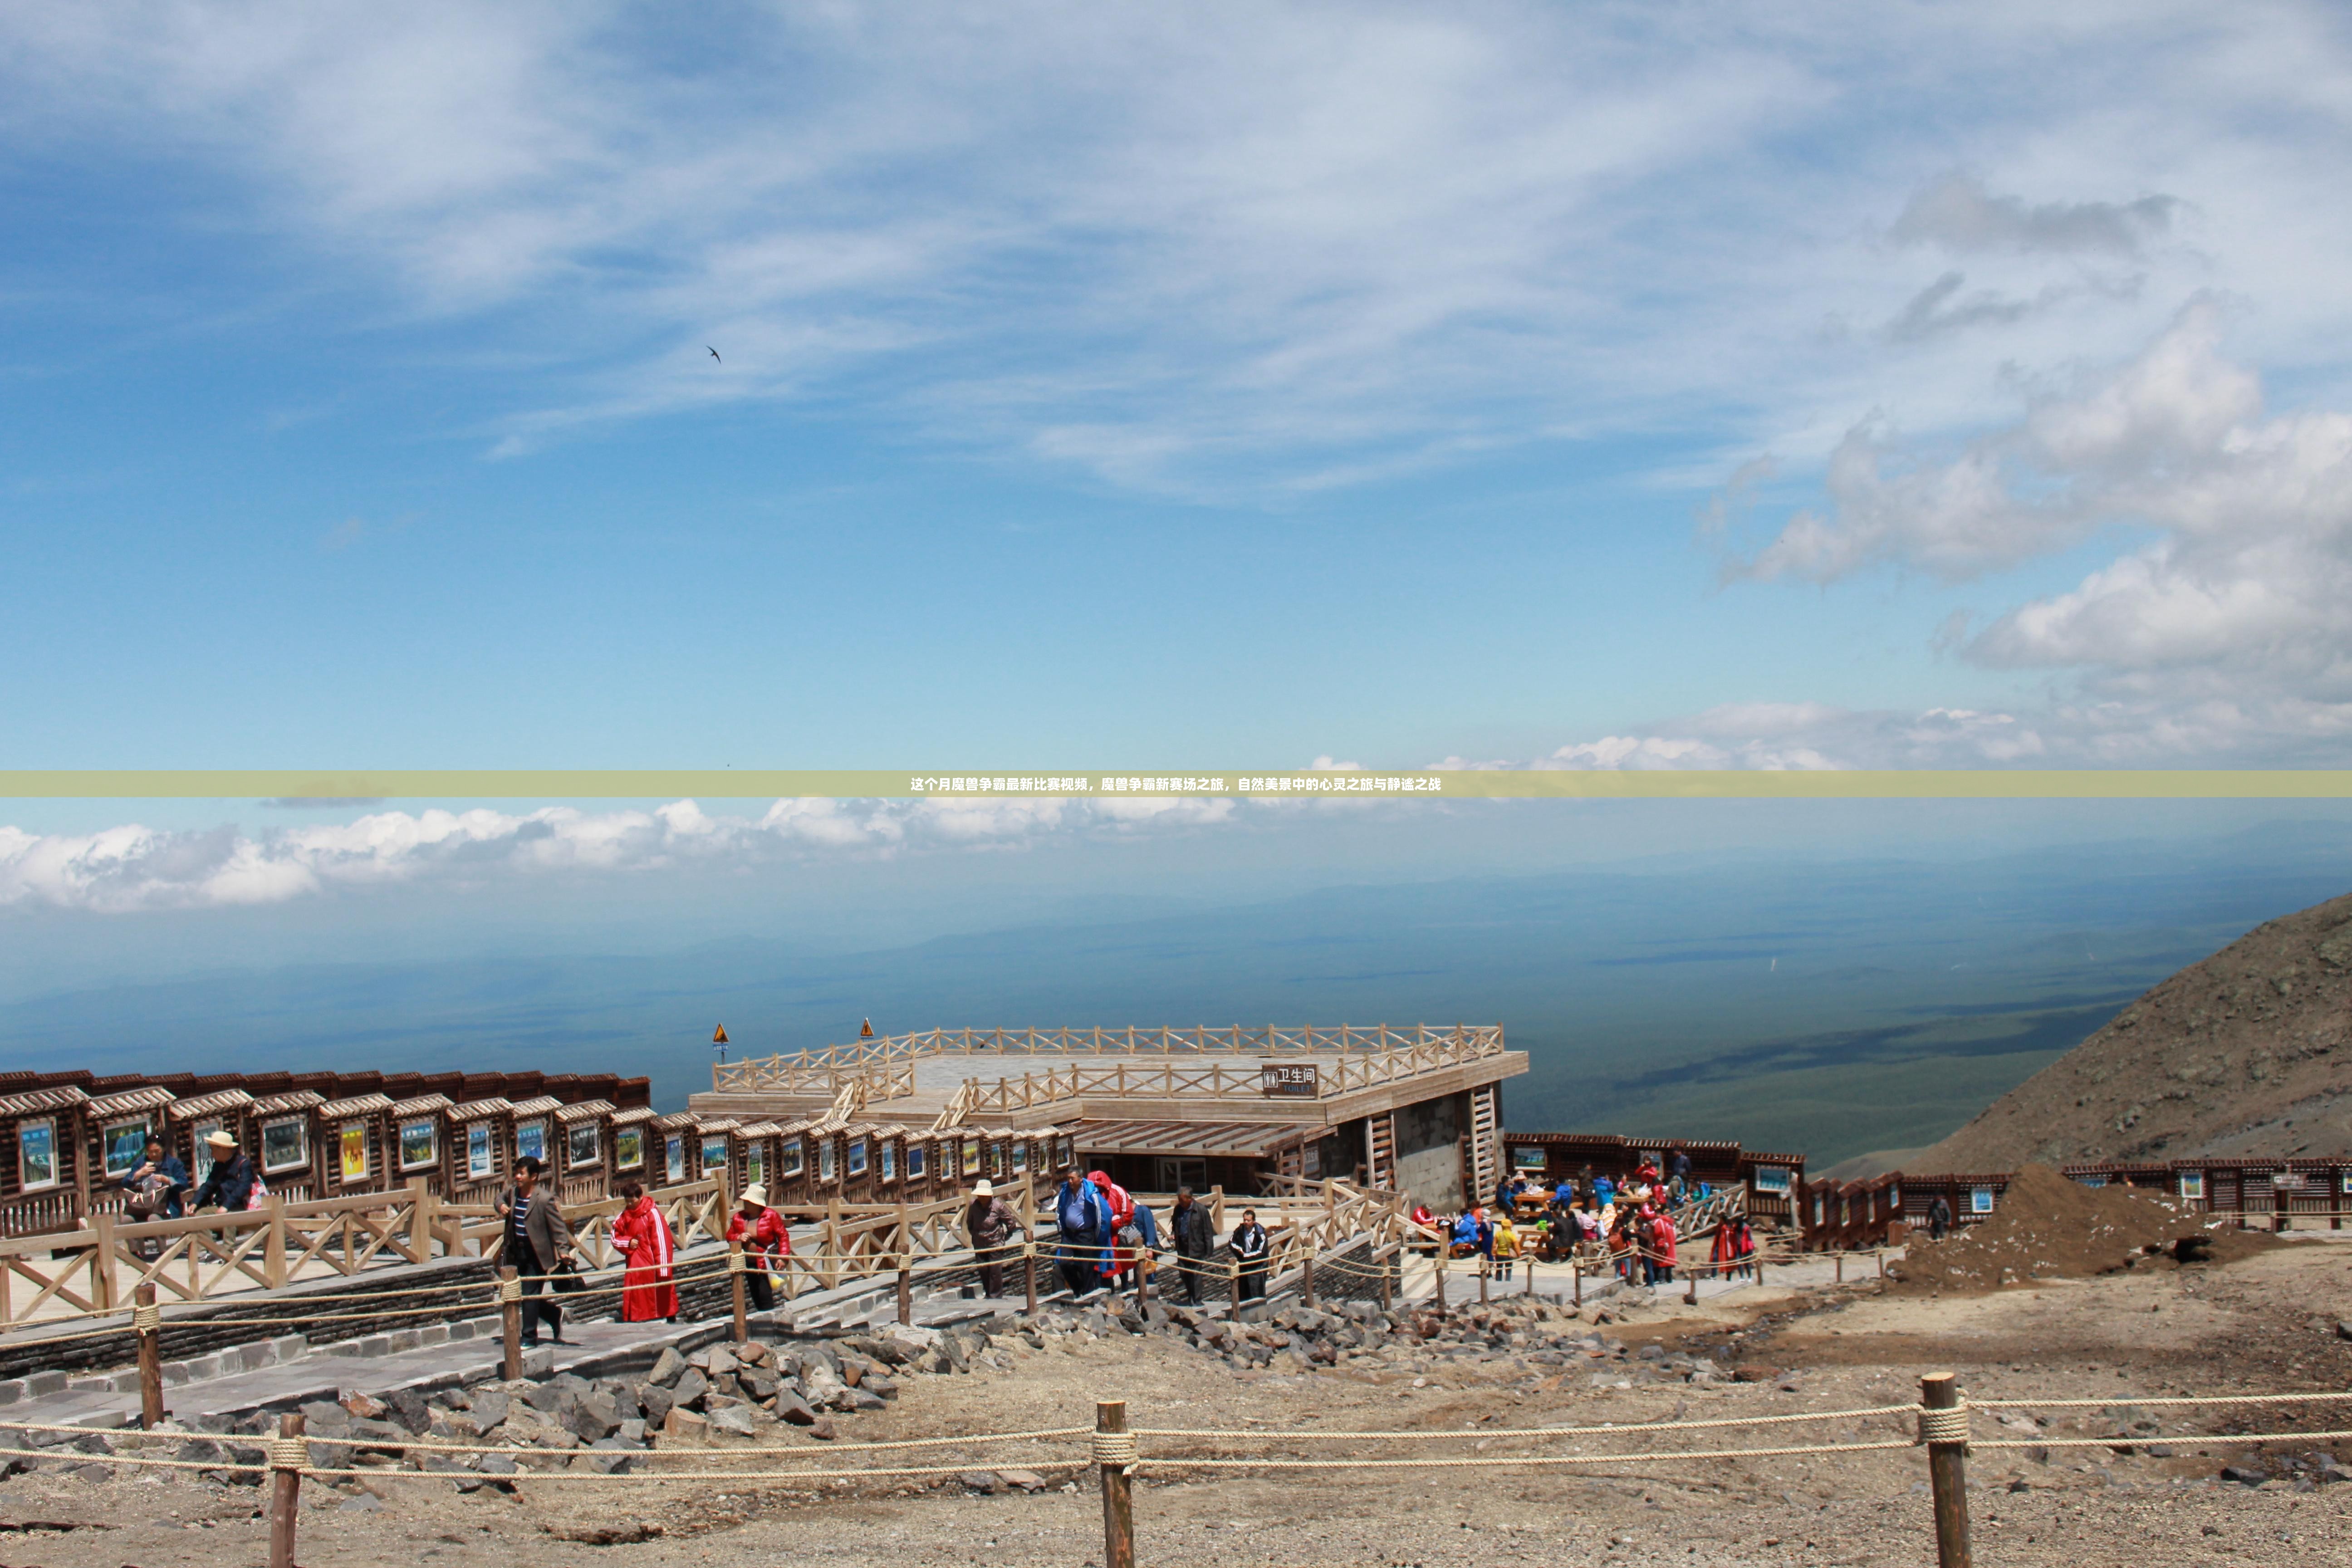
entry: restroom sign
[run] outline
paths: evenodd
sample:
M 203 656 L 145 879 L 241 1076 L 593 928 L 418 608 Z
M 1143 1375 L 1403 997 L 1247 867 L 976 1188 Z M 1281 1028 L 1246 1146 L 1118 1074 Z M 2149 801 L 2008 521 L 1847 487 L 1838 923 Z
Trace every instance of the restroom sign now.
M 1263 1095 L 1315 1098 L 1319 1095 L 1318 1071 L 1316 1064 L 1310 1063 L 1266 1063 L 1261 1065 L 1261 1090 Z

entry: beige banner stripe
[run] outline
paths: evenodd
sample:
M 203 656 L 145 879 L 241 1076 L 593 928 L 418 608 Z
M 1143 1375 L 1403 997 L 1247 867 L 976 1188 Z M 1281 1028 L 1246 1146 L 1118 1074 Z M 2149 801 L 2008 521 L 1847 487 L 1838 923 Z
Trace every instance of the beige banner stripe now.
M 2352 770 L 1657 770 L 1654 771 L 1416 770 L 1384 772 L 1218 771 L 1123 773 L 1077 770 L 1041 773 L 867 771 L 586 770 L 0 770 L 0 798 L 248 798 L 330 801 L 516 799 L 833 798 L 1101 795 L 1105 797 L 1219 795 L 1244 798 L 1663 798 L 2308 799 L 2352 797 Z

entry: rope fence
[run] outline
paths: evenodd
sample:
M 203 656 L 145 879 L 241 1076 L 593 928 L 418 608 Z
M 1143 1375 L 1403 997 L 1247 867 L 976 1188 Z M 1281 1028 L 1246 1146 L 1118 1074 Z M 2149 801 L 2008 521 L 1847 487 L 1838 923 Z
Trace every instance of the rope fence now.
M 1870 1407 L 1688 1420 L 1476 1430 L 1264 1430 L 1128 1426 L 1124 1401 L 1097 1401 L 1096 1425 L 964 1434 L 826 1447 L 824 1458 L 950 1447 L 967 1449 L 1014 1445 L 1066 1445 L 1072 1450 L 1044 1463 L 1048 1469 L 1093 1465 L 1101 1478 L 1108 1563 L 1133 1562 L 1133 1476 L 1139 1473 L 1437 1469 L 1491 1465 L 1491 1457 L 1440 1453 L 1392 1458 L 1310 1458 L 1143 1451 L 1146 1443 L 1291 1444 L 1335 1441 L 1445 1444 L 1464 1440 L 1655 1437 L 1835 1422 L 1908 1418 L 1912 1436 L 1832 1442 L 1678 1447 L 1654 1440 L 1636 1448 L 1516 1455 L 1508 1462 L 1517 1468 L 1622 1467 L 1927 1451 L 1939 1564 L 1961 1568 L 1969 1562 L 1965 1463 L 1970 1451 L 2128 1446 L 2148 1440 L 2130 1434 L 2079 1438 L 1974 1439 L 1970 1428 L 1974 1410 L 2147 1407 L 2257 1407 L 2352 1402 L 2352 1391 L 2086 1399 L 1969 1401 L 1949 1373 L 1923 1377 L 1919 1402 Z M 969 1456 L 936 1464 L 809 1464 L 811 1447 L 771 1444 L 591 1451 L 622 1462 L 610 1470 L 538 1469 L 539 1463 L 569 1464 L 576 1450 L 307 1434 L 301 1415 L 283 1415 L 274 1436 L 152 1431 L 107 1434 L 113 1442 L 206 1442 L 262 1451 L 259 1462 L 226 1453 L 207 1459 L 112 1452 L 86 1463 L 273 1477 L 271 1568 L 291 1568 L 302 1480 L 386 1479 L 383 1467 L 314 1464 L 313 1443 L 400 1457 L 499 1454 L 520 1461 L 509 1472 L 448 1468 L 414 1471 L 416 1479 L 475 1478 L 481 1484 L 629 1487 L 722 1482 L 852 1483 L 961 1474 L 974 1468 Z M 2233 1445 L 2352 1440 L 2352 1428 L 2312 1431 L 2213 1434 Z M 0 1421 L 0 1436 L 42 1432 L 93 1436 L 87 1426 Z M 74 1457 L 39 1447 L 0 1447 L 0 1457 L 51 1459 Z

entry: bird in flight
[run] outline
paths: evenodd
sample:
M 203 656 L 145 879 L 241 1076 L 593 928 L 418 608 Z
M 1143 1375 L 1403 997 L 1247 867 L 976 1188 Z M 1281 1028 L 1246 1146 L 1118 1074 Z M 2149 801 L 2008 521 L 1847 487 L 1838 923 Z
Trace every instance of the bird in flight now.
M 715 348 L 706 345 L 708 351 L 712 358 L 723 363 L 723 360 Z

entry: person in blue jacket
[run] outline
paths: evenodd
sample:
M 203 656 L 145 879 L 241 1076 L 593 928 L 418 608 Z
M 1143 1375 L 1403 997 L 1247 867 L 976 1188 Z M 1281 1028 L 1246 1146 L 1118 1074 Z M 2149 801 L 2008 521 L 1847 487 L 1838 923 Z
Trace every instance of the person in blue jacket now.
M 1109 1242 L 1109 1212 L 1097 1186 L 1075 1165 L 1066 1167 L 1054 1202 L 1057 1231 L 1055 1247 L 1055 1263 L 1061 1279 L 1075 1298 L 1084 1297 L 1100 1288 L 1099 1263 Z
M 146 1141 L 141 1163 L 122 1176 L 120 1183 L 129 1203 L 129 1213 L 135 1219 L 158 1218 L 176 1219 L 184 1216 L 184 1198 L 192 1185 L 184 1162 L 168 1152 L 161 1136 L 150 1136 Z M 152 1206 L 153 1213 L 139 1212 Z

